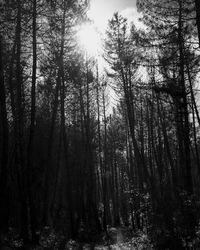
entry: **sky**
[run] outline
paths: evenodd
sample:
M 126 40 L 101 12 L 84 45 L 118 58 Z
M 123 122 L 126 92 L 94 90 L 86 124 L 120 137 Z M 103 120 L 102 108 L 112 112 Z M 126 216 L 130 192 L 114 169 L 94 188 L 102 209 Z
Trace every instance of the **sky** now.
M 136 3 L 137 0 L 90 0 L 90 5 L 89 9 L 87 13 L 88 17 L 93 21 L 93 25 L 96 30 L 95 32 L 92 32 L 92 29 L 88 26 L 84 27 L 83 25 L 82 30 L 83 31 L 80 35 L 80 40 L 85 48 L 87 50 L 88 54 L 101 54 L 102 45 L 102 41 L 100 41 L 100 37 L 103 37 L 108 26 L 108 20 L 110 20 L 115 12 L 119 12 L 123 17 L 127 18 L 128 22 L 129 23 L 134 22 L 134 23 L 138 28 L 142 26 L 140 25 L 138 20 L 139 16 L 137 12 Z M 105 66 L 105 62 L 100 62 L 98 63 Z
M 137 13 L 136 4 L 136 0 L 91 0 L 90 4 L 90 8 L 88 12 L 88 16 L 93 20 L 94 20 L 94 23 L 101 32 L 105 31 L 109 19 L 111 19 L 114 13 L 118 12 L 128 19 L 130 22 L 133 21 L 137 27 L 139 24 L 138 20 L 139 14 Z
M 90 0 L 90 8 L 87 14 L 92 21 L 93 19 L 94 25 L 101 34 L 104 34 L 106 29 L 108 25 L 108 20 L 110 20 L 115 12 L 119 12 L 122 16 L 127 18 L 128 22 L 129 23 L 133 22 L 138 28 L 142 26 L 138 20 L 139 16 L 137 12 L 136 4 L 136 0 Z M 85 47 L 88 53 L 96 51 L 101 51 L 101 44 L 97 45 L 94 33 L 90 31 L 90 29 L 86 27 L 83 32 L 81 37 L 81 41 L 85 43 Z M 112 113 L 112 107 L 115 106 L 117 97 L 116 96 L 113 89 L 109 87 L 109 92 L 110 100 L 109 107 L 107 111 L 108 113 Z M 98 65 L 100 72 L 103 72 L 106 67 L 108 70 L 108 66 L 101 55 L 98 59 Z

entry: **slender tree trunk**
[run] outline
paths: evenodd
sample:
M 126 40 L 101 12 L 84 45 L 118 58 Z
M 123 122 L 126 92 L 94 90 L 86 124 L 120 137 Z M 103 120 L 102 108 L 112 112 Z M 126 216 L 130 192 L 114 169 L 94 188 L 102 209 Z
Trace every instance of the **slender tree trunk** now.
M 114 215 L 114 226 L 119 226 L 120 224 L 119 207 L 119 195 L 118 184 L 119 186 L 118 179 L 118 173 L 117 175 L 118 169 L 117 162 L 116 151 L 115 138 L 113 138 L 113 170 L 113 174 L 112 172 L 113 178 L 113 187 L 114 185 L 113 192 L 113 197 Z
M 174 164 L 171 151 L 167 133 L 166 124 L 165 112 L 163 108 L 163 106 L 157 95 L 158 114 L 160 118 L 162 130 L 163 135 L 164 139 L 165 148 L 167 155 L 167 157 L 169 161 L 169 163 L 171 170 L 173 185 L 175 188 L 177 185 L 177 175 Z
M 60 164 L 61 160 L 61 148 L 62 136 L 62 132 L 60 128 L 59 138 L 59 142 L 57 150 L 56 164 L 56 168 L 55 181 L 53 187 L 53 192 L 51 204 L 51 215 L 53 219 L 55 216 L 55 210 L 57 210 L 57 205 L 56 200 L 57 202 L 57 194 L 59 189 L 60 191 L 60 182 L 61 168 Z
M 200 165 L 199 152 L 197 138 L 196 124 L 194 123 L 196 123 L 195 114 L 194 107 L 193 107 L 194 105 L 192 104 L 192 115 L 193 125 L 194 143 L 196 155 L 196 160 L 198 173 L 200 174 Z
M 72 190 L 70 190 L 74 188 L 72 186 L 71 173 L 69 167 L 68 150 L 68 146 L 66 129 L 65 122 L 65 86 L 64 73 L 63 69 L 64 65 L 63 59 L 62 57 L 61 74 L 61 87 L 60 91 L 61 109 L 61 131 L 64 149 L 64 153 L 66 168 L 67 178 L 66 183 L 67 181 L 66 188 L 67 186 L 68 204 L 70 216 L 70 232 L 72 237 L 75 237 L 76 232 L 75 231 L 75 221 L 74 217 L 75 211 L 74 203 L 72 195 Z
M 192 101 L 196 115 L 199 126 L 200 126 L 200 118 L 198 108 L 196 102 L 193 88 L 191 76 L 189 66 L 189 62 L 186 60 L 185 59 L 186 63 L 187 71 L 189 84 L 190 92 Z
M 98 73 L 97 75 L 97 90 L 96 88 L 97 94 L 97 105 L 98 127 L 98 150 L 99 164 L 99 168 L 101 169 L 97 169 L 99 181 L 99 189 L 98 187 L 99 193 L 99 200 L 104 199 L 104 194 L 103 189 L 104 185 L 103 176 L 103 169 L 102 152 L 102 143 L 101 132 L 100 115 L 100 99 L 99 88 L 99 84 Z
M 24 240 L 25 241 L 27 241 L 29 237 L 28 228 L 28 215 L 27 192 L 27 171 L 25 168 L 24 156 L 23 133 L 23 112 L 22 95 L 23 83 L 22 79 L 21 52 L 21 33 L 22 29 L 21 24 L 22 14 L 21 12 L 22 4 L 21 0 L 17 0 L 17 16 L 16 39 L 16 81 L 17 87 L 16 91 L 17 95 L 16 116 L 16 123 L 17 127 L 16 131 L 17 133 L 16 137 L 17 159 L 17 164 L 18 172 L 21 178 L 20 179 L 20 190 L 21 212 L 21 233 Z
M 13 118 L 15 125 L 15 130 L 16 128 L 16 108 L 14 96 L 13 81 L 13 68 L 15 56 L 16 50 L 16 37 L 17 33 L 15 36 L 15 40 L 13 45 L 11 58 L 9 66 L 9 77 L 8 81 L 10 96 L 11 102 L 11 106 Z
M 2 130 L 2 153 L 0 156 L 0 188 L 0 222 L 1 220 L 0 227 L 0 242 L 1 240 L 1 234 L 2 232 L 7 230 L 8 228 L 9 207 L 8 182 L 8 158 L 9 136 L 9 132 L 7 116 L 6 101 L 6 94 L 4 78 L 3 57 L 2 51 L 3 51 L 2 37 L 0 35 L 0 119 Z
M 103 196 L 104 212 L 103 223 L 105 232 L 107 233 L 107 226 L 109 219 L 108 217 L 109 213 L 108 200 L 109 202 L 108 195 L 108 181 L 109 175 L 108 177 L 107 158 L 107 128 L 106 115 L 105 98 L 105 89 L 103 89 L 103 94 L 102 92 L 103 98 L 103 110 L 104 128 L 104 145 L 103 149 L 104 151 L 103 172 Z
M 60 70 L 58 70 L 58 74 L 56 82 L 56 86 L 52 114 L 51 120 L 50 129 L 49 133 L 47 147 L 48 145 L 47 151 L 47 155 L 45 167 L 44 186 L 44 200 L 43 215 L 42 224 L 45 226 L 51 224 L 50 217 L 50 180 L 52 177 L 52 162 L 51 164 L 52 158 L 52 150 L 54 142 L 54 135 L 55 125 L 57 114 L 58 107 L 59 103 L 58 96 L 59 96 L 60 82 L 59 78 Z
M 143 184 L 144 180 L 150 187 L 152 183 L 152 182 L 146 166 L 145 161 L 141 154 L 135 135 L 135 120 L 134 107 L 132 107 L 133 103 L 133 98 L 131 98 L 132 94 L 133 93 L 129 93 L 133 90 L 129 89 L 128 85 L 126 81 L 125 74 L 123 68 L 121 68 L 121 75 L 123 83 L 124 93 L 125 97 L 125 101 L 127 110 L 128 122 L 129 122 L 130 132 L 132 140 L 134 150 L 137 162 L 137 166 L 141 166 L 138 170 L 140 182 L 140 186 L 143 190 Z
M 28 174 L 27 172 L 28 182 L 28 197 L 29 201 L 30 217 L 30 221 L 32 240 L 37 243 L 38 239 L 37 238 L 36 232 L 37 222 L 35 205 L 34 196 L 34 191 L 32 188 L 33 181 L 31 173 L 33 172 L 33 157 L 34 145 L 35 129 L 35 125 L 36 103 L 36 81 L 37 59 L 37 22 L 36 24 L 37 18 L 37 0 L 33 0 L 32 24 L 32 45 L 33 55 L 32 76 L 31 97 L 31 118 L 29 136 L 29 140 L 27 150 L 27 168 Z
M 190 139 L 189 135 L 190 131 L 189 127 L 188 108 L 187 96 L 185 84 L 184 67 L 185 63 L 184 56 L 184 40 L 182 32 L 183 27 L 182 20 L 182 8 L 183 8 L 182 4 L 182 0 L 179 0 L 179 14 L 178 33 L 179 43 L 180 63 L 180 68 L 179 75 L 180 79 L 179 80 L 182 97 L 179 101 L 180 103 L 180 110 L 182 113 L 183 127 L 183 131 L 181 131 L 182 135 L 183 143 L 183 153 L 184 154 L 179 157 L 185 158 L 184 159 L 183 167 L 184 165 L 183 173 L 183 177 L 185 189 L 190 193 L 193 193 L 193 187 L 191 169 L 190 145 Z
M 196 15 L 196 22 L 198 33 L 199 43 L 199 47 L 200 45 L 200 1 L 199 0 L 195 0 Z
M 195 143 L 195 147 L 197 162 L 197 166 L 199 174 L 200 174 L 200 167 L 199 152 L 197 144 L 196 130 L 196 126 L 195 122 L 196 123 L 195 115 L 196 113 L 196 117 L 199 125 L 200 127 L 200 118 L 198 109 L 196 101 L 192 84 L 192 81 L 189 67 L 189 63 L 186 59 L 186 65 L 188 77 L 190 91 L 192 102 L 192 108 L 193 124 L 194 137 Z

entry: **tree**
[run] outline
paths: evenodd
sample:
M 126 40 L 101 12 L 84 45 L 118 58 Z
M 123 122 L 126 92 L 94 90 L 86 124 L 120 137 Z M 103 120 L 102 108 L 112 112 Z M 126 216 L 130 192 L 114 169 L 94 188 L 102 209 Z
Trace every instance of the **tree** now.
M 7 114 L 6 101 L 6 92 L 4 76 L 4 72 L 3 49 L 3 39 L 4 38 L 0 37 L 0 94 L 0 110 L 1 124 L 0 128 L 2 141 L 1 146 L 1 151 L 0 158 L 1 162 L 0 181 L 0 203 L 1 201 L 0 214 L 1 221 L 0 234 L 1 234 L 8 229 L 9 211 L 9 205 L 8 201 L 9 197 L 9 191 L 8 187 L 9 173 L 8 169 L 9 165 L 8 166 L 9 160 L 8 156 L 9 152 L 9 130 Z
M 108 36 L 108 39 L 110 38 L 111 42 L 108 40 L 106 45 L 108 60 L 112 65 L 113 70 L 115 70 L 120 80 L 122 85 L 120 87 L 122 88 L 126 105 L 129 127 L 133 145 L 135 155 L 138 166 L 138 170 L 140 174 L 140 184 L 142 188 L 144 182 L 149 184 L 150 182 L 149 174 L 145 164 L 144 158 L 142 156 L 141 149 L 140 149 L 136 138 L 135 129 L 136 125 L 135 116 L 135 105 L 134 92 L 133 94 L 134 88 L 134 83 L 133 83 L 137 67 L 134 60 L 136 60 L 136 51 L 134 51 L 134 41 L 131 41 L 127 33 L 127 26 L 126 19 L 124 19 L 116 13 L 113 18 L 110 22 L 110 31 L 107 32 Z M 142 176 L 141 170 L 145 174 Z M 140 170 L 139 164 L 142 168 Z

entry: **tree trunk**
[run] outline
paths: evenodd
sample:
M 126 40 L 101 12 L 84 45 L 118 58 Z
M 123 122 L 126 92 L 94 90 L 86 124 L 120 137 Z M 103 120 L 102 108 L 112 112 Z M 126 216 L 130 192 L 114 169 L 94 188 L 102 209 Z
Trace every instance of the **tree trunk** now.
M 20 190 L 21 212 L 21 233 L 24 240 L 25 241 L 27 241 L 29 237 L 28 228 L 28 217 L 27 194 L 27 169 L 25 169 L 24 158 L 24 145 L 23 140 L 24 136 L 23 131 L 23 113 L 22 96 L 23 82 L 22 77 L 21 54 L 21 33 L 22 29 L 21 24 L 22 15 L 21 11 L 22 7 L 22 3 L 21 0 L 17 0 L 17 16 L 16 39 L 16 53 L 16 81 L 17 87 L 16 91 L 17 95 L 16 116 L 16 128 L 17 126 L 16 133 L 16 137 L 17 163 L 17 167 L 20 178 Z
M 1 220 L 0 227 L 0 238 L 2 232 L 7 230 L 8 228 L 9 207 L 8 182 L 8 156 L 9 136 L 9 132 L 7 116 L 6 101 L 6 94 L 4 78 L 3 57 L 2 51 L 3 51 L 2 37 L 0 35 L 0 119 L 2 130 L 2 153 L 0 156 L 0 205 L 0 222 Z
M 198 33 L 199 43 L 199 47 L 200 45 L 200 1 L 199 0 L 195 0 L 196 15 L 196 21 Z
M 181 132 L 181 137 L 183 145 L 183 155 L 180 155 L 181 159 L 184 159 L 183 165 L 180 167 L 184 166 L 183 173 L 184 188 L 189 192 L 187 193 L 193 193 L 193 187 L 191 169 L 190 145 L 190 134 L 188 112 L 188 106 L 186 88 L 185 83 L 184 68 L 185 64 L 184 55 L 184 40 L 182 32 L 183 27 L 182 14 L 182 0 L 179 0 L 179 13 L 178 32 L 179 46 L 180 60 L 179 79 L 180 89 L 182 94 L 181 98 L 182 97 L 179 101 L 179 108 L 181 113 L 181 117 L 183 129 Z
M 27 150 L 27 163 L 28 191 L 28 195 L 30 214 L 30 224 L 32 240 L 33 242 L 38 243 L 37 241 L 38 241 L 36 233 L 37 222 L 35 205 L 34 196 L 34 191 L 32 188 L 34 180 L 32 179 L 33 165 L 32 166 L 33 159 L 34 145 L 35 129 L 35 125 L 36 103 L 36 81 L 37 59 L 37 25 L 36 21 L 37 17 L 37 0 L 33 0 L 33 4 L 32 23 L 32 43 L 33 55 L 32 76 L 31 97 L 31 120 L 30 125 L 29 140 Z
M 54 98 L 54 102 L 51 120 L 50 129 L 48 138 L 47 149 L 47 155 L 45 167 L 44 180 L 44 200 L 43 215 L 42 224 L 45 226 L 51 224 L 50 217 L 50 180 L 52 177 L 52 150 L 54 142 L 54 135 L 55 125 L 58 107 L 59 102 L 58 98 L 59 94 L 60 82 L 59 77 L 58 78 L 57 76 L 55 95 Z M 58 70 L 58 76 L 59 76 L 60 73 L 60 70 Z

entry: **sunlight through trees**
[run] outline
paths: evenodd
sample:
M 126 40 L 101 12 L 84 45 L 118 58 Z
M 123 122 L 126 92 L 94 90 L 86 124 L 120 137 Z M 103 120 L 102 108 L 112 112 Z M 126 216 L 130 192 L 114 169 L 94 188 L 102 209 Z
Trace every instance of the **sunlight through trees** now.
M 105 34 L 100 33 L 94 22 L 88 18 L 89 2 L 81 0 L 17 0 L 13 1 L 1 1 L 0 6 L 0 197 L 0 245 L 5 249 L 156 249 L 199 249 L 200 195 L 200 118 L 199 111 L 200 25 L 199 2 L 178 0 L 137 0 L 137 7 L 143 23 L 139 28 L 117 12 L 109 18 Z

